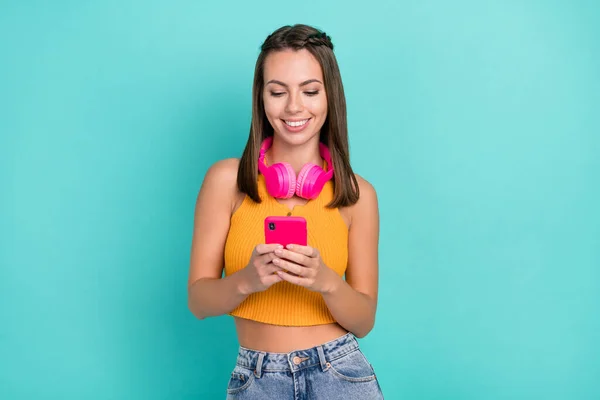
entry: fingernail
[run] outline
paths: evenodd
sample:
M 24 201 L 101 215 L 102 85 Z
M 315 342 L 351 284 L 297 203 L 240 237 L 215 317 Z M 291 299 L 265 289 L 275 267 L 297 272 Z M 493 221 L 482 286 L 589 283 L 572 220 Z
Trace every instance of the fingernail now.
M 275 252 L 275 254 L 280 255 L 282 254 L 282 250 L 280 249 L 276 249 Z
M 279 264 L 279 259 L 274 259 L 273 262 L 275 264 Z
M 288 244 L 287 247 L 288 249 L 292 249 L 293 247 L 293 245 L 292 244 Z

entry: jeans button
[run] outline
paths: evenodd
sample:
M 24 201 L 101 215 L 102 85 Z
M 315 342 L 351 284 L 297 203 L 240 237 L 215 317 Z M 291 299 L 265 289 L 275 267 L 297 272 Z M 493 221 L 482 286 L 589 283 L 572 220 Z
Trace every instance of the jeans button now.
M 297 356 L 293 358 L 293 363 L 296 365 L 298 365 L 303 361 L 298 357 Z

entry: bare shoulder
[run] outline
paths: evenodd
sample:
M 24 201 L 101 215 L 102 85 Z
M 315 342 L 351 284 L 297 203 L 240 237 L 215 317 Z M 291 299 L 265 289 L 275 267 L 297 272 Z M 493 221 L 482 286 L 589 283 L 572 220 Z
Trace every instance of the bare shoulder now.
M 377 195 L 374 186 L 364 178 L 358 174 L 354 174 L 357 180 L 359 192 L 359 198 L 356 204 L 340 208 L 339 211 L 349 230 L 352 226 L 352 222 L 356 214 L 364 214 L 363 210 L 371 210 L 371 216 L 373 211 L 377 212 L 378 205 L 377 204 Z
M 204 183 L 218 183 L 229 186 L 232 184 L 236 185 L 237 179 L 237 173 L 240 161 L 238 158 L 226 158 L 218 161 L 211 165 L 207 171 L 204 179 Z
M 236 158 L 227 158 L 216 162 L 210 166 L 205 175 L 200 192 L 207 191 L 217 191 L 230 197 L 233 200 L 238 192 L 237 187 L 237 174 L 240 160 Z
M 348 211 L 350 223 L 350 228 L 356 220 L 366 219 L 370 219 L 374 218 L 378 219 L 378 202 L 376 190 L 372 184 L 360 175 L 355 174 L 358 183 L 359 193 L 359 199 L 354 205 L 350 206 Z
M 369 203 L 377 200 L 377 196 L 376 191 L 373 185 L 360 175 L 355 174 L 358 183 L 360 194 L 359 201 L 356 203 Z

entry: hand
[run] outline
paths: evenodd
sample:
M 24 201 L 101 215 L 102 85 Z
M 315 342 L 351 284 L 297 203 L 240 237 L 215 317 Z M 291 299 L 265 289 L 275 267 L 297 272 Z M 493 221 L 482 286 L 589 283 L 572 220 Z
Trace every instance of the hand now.
M 273 264 L 292 274 L 280 270 L 276 271 L 277 275 L 288 282 L 305 287 L 313 291 L 318 292 L 323 294 L 333 292 L 341 280 L 341 277 L 324 264 L 317 249 L 309 246 L 303 246 L 302 245 L 288 245 L 286 249 L 276 249 L 274 252 L 277 257 L 273 259 Z
M 250 260 L 247 266 L 238 272 L 242 277 L 242 283 L 239 290 L 245 295 L 263 291 L 267 289 L 275 283 L 282 281 L 282 278 L 274 272 L 281 271 L 280 267 L 273 264 L 272 261 L 275 257 L 274 250 L 283 248 L 283 246 L 276 244 L 259 244 L 254 249 Z

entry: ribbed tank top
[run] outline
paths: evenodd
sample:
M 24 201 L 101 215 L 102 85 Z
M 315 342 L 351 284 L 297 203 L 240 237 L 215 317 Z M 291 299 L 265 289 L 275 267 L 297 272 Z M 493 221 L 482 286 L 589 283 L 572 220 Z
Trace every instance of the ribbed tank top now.
M 302 216 L 307 220 L 308 245 L 318 249 L 324 263 L 341 277 L 345 274 L 348 258 L 348 228 L 338 209 L 331 209 L 325 207 L 333 198 L 333 182 L 328 180 L 317 199 L 309 200 L 305 205 L 297 205 L 291 210 L 267 193 L 263 174 L 258 174 L 258 190 L 262 203 L 257 203 L 247 196 L 232 216 L 224 250 L 225 276 L 231 275 L 247 266 L 255 246 L 264 242 L 264 219 L 268 216 Z M 331 323 L 335 322 L 325 303 L 321 294 L 288 282 L 282 281 L 261 292 L 251 294 L 235 309 L 229 315 L 275 325 L 294 326 L 307 326 Z

